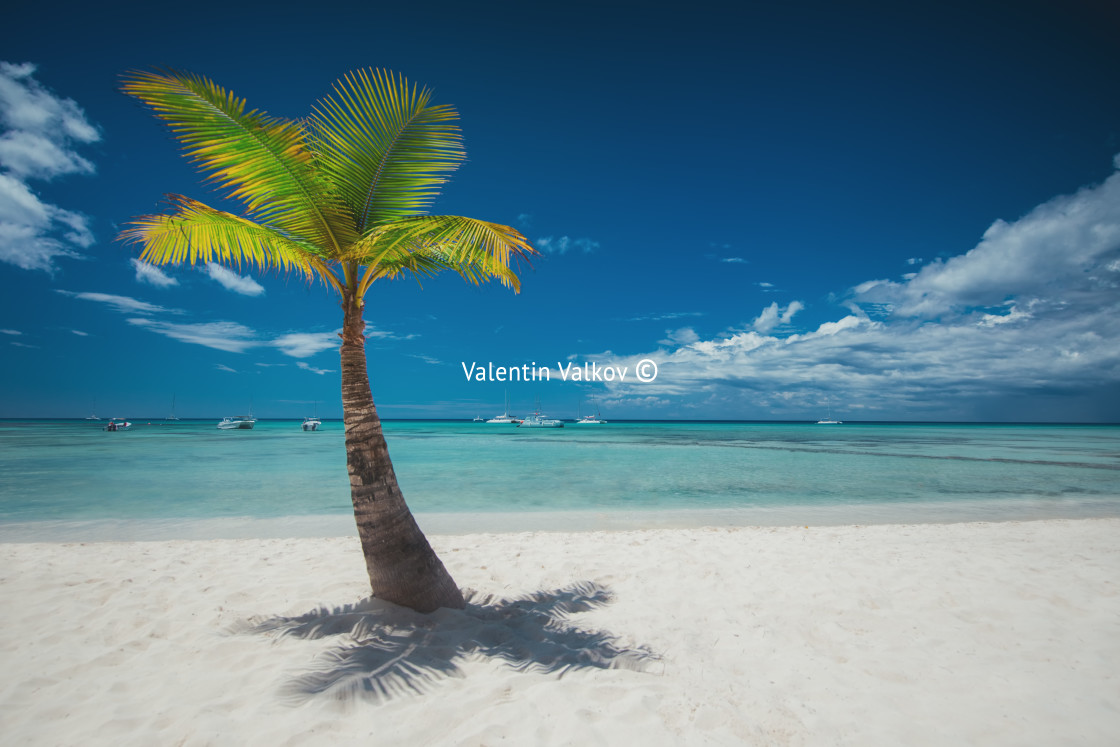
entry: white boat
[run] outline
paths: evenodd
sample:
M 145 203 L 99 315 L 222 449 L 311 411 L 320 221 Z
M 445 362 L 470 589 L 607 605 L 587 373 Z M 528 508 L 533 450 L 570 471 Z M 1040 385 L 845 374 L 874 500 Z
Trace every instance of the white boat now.
M 522 422 L 509 413 L 510 403 L 508 389 L 505 394 L 505 408 L 504 413 L 486 421 L 487 423 L 510 424 Z
M 538 412 L 528 416 L 519 423 L 517 427 L 540 428 L 564 428 L 564 423 L 560 420 L 547 418 Z
M 176 421 L 181 420 L 175 414 L 175 395 L 173 395 L 170 414 L 164 419 L 167 421 Z
M 477 416 L 473 418 L 472 422 L 486 422 L 485 419 L 480 416 Z
M 321 425 L 321 421 L 316 417 L 308 417 L 303 420 L 301 427 L 303 431 L 317 431 Z
M 832 419 L 830 406 L 829 402 L 828 409 L 828 413 L 827 418 L 817 421 L 817 424 L 842 424 L 842 421 Z
M 121 418 L 111 418 L 107 424 L 103 428 L 103 430 L 112 432 L 129 430 L 133 424 Z
M 217 428 L 225 430 L 240 429 L 251 429 L 255 426 L 256 421 L 251 414 L 224 418 L 217 424 Z
M 532 414 L 528 416 L 519 423 L 517 427 L 540 428 L 563 428 L 564 424 L 562 420 L 548 418 L 541 413 L 540 408 L 539 399 L 538 399 L 536 411 Z
M 601 418 L 601 415 L 596 404 L 596 411 L 594 415 L 589 414 L 585 416 L 579 415 L 577 417 L 576 424 L 602 424 L 608 422 Z

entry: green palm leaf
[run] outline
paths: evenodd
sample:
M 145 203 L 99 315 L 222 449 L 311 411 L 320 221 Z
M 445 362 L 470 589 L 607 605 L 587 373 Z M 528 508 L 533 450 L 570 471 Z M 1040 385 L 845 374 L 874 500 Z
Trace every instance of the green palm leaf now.
M 299 240 L 308 241 L 337 252 L 356 237 L 352 224 L 338 198 L 332 195 L 327 183 L 314 172 L 306 131 L 301 123 L 269 116 L 256 110 L 245 112 L 245 102 L 204 77 L 189 74 L 132 72 L 125 76 L 122 89 L 151 107 L 184 146 L 187 154 L 215 184 L 246 204 L 250 216 L 256 222 L 273 226 Z
M 293 271 L 307 278 L 318 277 L 328 284 L 337 285 L 335 277 L 310 246 L 299 243 L 269 227 L 213 208 L 184 196 L 169 195 L 175 211 L 170 214 L 140 216 L 127 223 L 119 238 L 128 243 L 140 243 L 143 247 L 141 260 L 159 265 L 183 263 L 217 262 L 239 266 L 246 264 L 262 270 Z
M 358 70 L 337 81 L 334 94 L 321 101 L 310 121 L 315 138 L 319 166 L 341 195 L 355 218 L 357 231 L 363 234 L 370 228 L 400 218 L 423 214 L 437 195 L 448 174 L 455 170 L 465 157 L 458 128 L 455 124 L 457 113 L 450 106 L 429 106 L 430 91 L 409 84 L 405 77 L 378 70 Z
M 372 281 L 380 277 L 392 277 L 406 270 L 419 274 L 428 274 L 439 269 L 452 269 L 474 284 L 493 278 L 517 291 L 521 285 L 514 266 L 516 260 L 525 260 L 537 253 L 517 230 L 508 226 L 460 216 L 418 216 L 400 220 L 374 229 L 352 247 L 357 262 L 368 267 L 359 292 L 364 293 Z

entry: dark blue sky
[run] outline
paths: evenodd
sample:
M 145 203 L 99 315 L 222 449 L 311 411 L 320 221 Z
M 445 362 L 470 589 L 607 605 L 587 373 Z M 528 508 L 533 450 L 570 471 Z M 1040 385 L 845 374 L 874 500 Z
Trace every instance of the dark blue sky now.
M 388 67 L 434 89 L 436 102 L 457 107 L 469 157 L 434 209 L 516 225 L 542 250 L 517 296 L 497 286 L 470 287 L 456 277 L 382 284 L 368 298 L 370 380 L 383 417 L 491 416 L 502 408 L 504 384 L 466 381 L 461 362 L 517 366 L 588 361 L 630 367 L 648 357 L 660 366 L 655 382 L 584 386 L 556 381 L 510 385 L 515 412 L 524 413 L 538 395 L 548 413 L 570 418 L 581 398 L 595 398 L 607 418 L 819 418 L 828 404 L 843 419 L 1120 420 L 1120 134 L 1120 15 L 1114 3 L 691 3 L 673 11 L 636 3 L 426 3 L 422 9 L 327 3 L 284 8 L 273 4 L 138 5 L 110 12 L 88 3 L 9 11 L 1 105 L 0 179 L 0 416 L 122 415 L 135 418 L 163 416 L 174 395 L 179 416 L 212 417 L 253 407 L 261 417 L 340 414 L 337 355 L 330 342 L 341 321 L 337 304 L 324 288 L 241 270 L 241 285 L 205 268 L 165 268 L 163 279 L 140 273 L 114 235 L 128 218 L 158 209 L 163 193 L 180 193 L 218 204 L 157 120 L 117 90 L 118 76 L 129 69 L 176 68 L 207 75 L 276 116 L 302 117 L 342 74 L 357 67 Z

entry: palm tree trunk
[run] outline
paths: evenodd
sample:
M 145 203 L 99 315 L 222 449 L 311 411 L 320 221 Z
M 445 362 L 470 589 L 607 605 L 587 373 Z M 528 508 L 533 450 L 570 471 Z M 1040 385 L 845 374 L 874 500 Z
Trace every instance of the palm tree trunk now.
M 427 613 L 442 607 L 461 609 L 466 605 L 461 592 L 417 525 L 400 491 L 371 393 L 366 365 L 362 301 L 350 292 L 342 299 L 345 314 L 341 350 L 341 377 L 347 460 L 355 518 L 374 597 Z

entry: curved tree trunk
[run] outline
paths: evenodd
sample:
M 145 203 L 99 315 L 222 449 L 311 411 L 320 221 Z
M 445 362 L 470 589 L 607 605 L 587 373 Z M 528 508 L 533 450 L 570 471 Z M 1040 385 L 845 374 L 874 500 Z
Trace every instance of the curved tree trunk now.
M 465 604 L 462 594 L 416 523 L 400 491 L 371 393 L 366 366 L 364 328 L 361 300 L 349 294 L 342 299 L 345 314 L 341 351 L 341 376 L 347 459 L 354 513 L 374 597 L 427 613 L 442 607 L 461 609 Z

